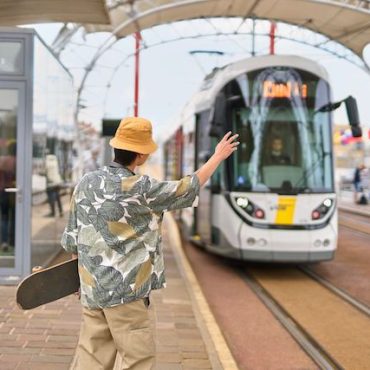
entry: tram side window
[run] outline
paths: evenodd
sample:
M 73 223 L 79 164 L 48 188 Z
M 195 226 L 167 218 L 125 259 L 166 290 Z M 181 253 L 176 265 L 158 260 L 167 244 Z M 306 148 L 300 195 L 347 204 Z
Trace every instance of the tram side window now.
M 234 183 L 240 188 L 248 189 L 251 188 L 251 182 L 249 176 L 249 168 L 252 154 L 254 150 L 254 141 L 252 132 L 249 120 L 249 110 L 246 108 L 238 108 L 233 111 L 233 124 L 232 131 L 239 134 L 240 145 L 237 151 L 233 154 L 234 166 Z
M 223 172 L 224 174 L 224 163 L 221 163 L 220 167 L 219 165 L 218 167 L 211 178 L 211 186 L 214 191 L 217 192 L 223 187 L 222 174 Z M 215 138 L 211 138 L 211 143 L 212 153 L 213 153 L 215 149 L 217 144 L 218 144 L 219 140 Z

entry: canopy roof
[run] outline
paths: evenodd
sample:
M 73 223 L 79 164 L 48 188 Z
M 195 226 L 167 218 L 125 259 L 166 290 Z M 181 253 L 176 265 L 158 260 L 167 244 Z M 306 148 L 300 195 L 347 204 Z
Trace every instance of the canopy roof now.
M 104 0 L 0 0 L 0 26 L 11 26 L 36 23 L 57 22 L 89 23 L 94 24 L 110 24 L 108 12 Z
M 102 31 L 112 31 L 119 37 L 124 37 L 136 31 L 162 24 L 182 20 L 204 17 L 235 17 L 266 19 L 279 21 L 304 27 L 320 33 L 352 50 L 356 54 L 362 58 L 363 49 L 370 41 L 370 0 L 365 0 L 0 0 L 0 25 L 12 25 L 43 22 L 70 22 L 84 24 L 86 29 L 91 32 Z

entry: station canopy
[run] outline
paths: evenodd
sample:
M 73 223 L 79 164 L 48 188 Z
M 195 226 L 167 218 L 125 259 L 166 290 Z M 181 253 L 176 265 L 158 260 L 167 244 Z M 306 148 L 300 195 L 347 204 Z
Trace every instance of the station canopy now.
M 138 31 L 162 24 L 199 18 L 230 17 L 250 18 L 272 20 L 300 26 L 322 34 L 351 50 L 362 59 L 365 46 L 370 43 L 370 0 L 364 0 L 195 0 L 0 0 L 0 25 L 7 26 L 45 22 L 81 23 L 88 32 L 110 31 L 120 38 Z

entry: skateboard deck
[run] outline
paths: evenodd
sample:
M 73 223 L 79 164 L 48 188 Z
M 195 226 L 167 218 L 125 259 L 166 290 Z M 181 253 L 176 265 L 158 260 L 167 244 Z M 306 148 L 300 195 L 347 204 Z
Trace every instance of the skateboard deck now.
M 18 286 L 16 294 L 16 300 L 19 307 L 24 310 L 31 309 L 56 300 L 74 293 L 78 292 L 80 286 L 80 282 L 78 272 L 78 259 L 73 259 L 38 271 L 33 273 L 24 279 Z

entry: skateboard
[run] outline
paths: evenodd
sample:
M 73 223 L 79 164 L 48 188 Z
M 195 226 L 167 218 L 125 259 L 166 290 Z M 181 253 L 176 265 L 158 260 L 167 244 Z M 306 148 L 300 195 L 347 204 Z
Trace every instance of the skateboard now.
M 44 269 L 40 268 L 35 268 L 36 271 L 27 277 L 18 285 L 16 295 L 16 301 L 19 307 L 24 310 L 32 309 L 42 305 L 59 299 L 79 291 L 80 285 L 78 270 L 78 259 L 72 259 Z

